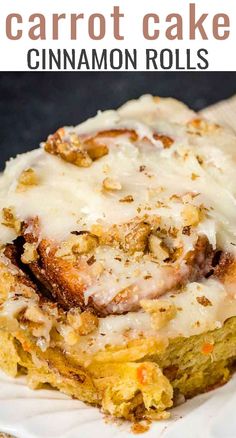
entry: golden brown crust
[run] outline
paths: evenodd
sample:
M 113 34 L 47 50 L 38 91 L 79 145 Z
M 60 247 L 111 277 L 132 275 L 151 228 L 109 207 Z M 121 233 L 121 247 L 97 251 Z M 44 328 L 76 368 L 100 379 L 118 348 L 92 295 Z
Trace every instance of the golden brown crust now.
M 31 264 L 30 267 L 34 274 L 50 291 L 53 297 L 65 308 L 70 308 L 74 306 L 78 306 L 84 309 L 84 294 L 85 286 L 81 278 L 81 274 L 82 266 L 80 266 L 79 261 L 75 264 L 74 262 L 57 257 L 54 256 L 57 248 L 53 246 L 51 242 L 44 240 L 38 245 L 38 251 L 40 258 L 40 262 L 37 261 Z

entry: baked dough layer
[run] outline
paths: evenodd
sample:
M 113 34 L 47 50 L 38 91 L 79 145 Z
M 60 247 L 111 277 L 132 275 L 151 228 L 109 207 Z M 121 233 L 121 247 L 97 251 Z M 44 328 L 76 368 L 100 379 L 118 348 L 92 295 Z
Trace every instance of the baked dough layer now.
M 47 384 L 69 395 L 94 405 L 101 406 L 104 413 L 134 421 L 144 418 L 153 419 L 167 418 L 168 412 L 164 411 L 180 400 L 191 397 L 226 383 L 233 372 L 236 361 L 236 316 L 226 322 L 222 328 L 200 335 L 187 338 L 177 338 L 171 341 L 166 350 L 162 353 L 152 351 L 137 361 L 129 361 L 129 346 L 120 361 L 116 362 L 118 348 L 113 351 L 114 361 L 112 361 L 112 355 L 108 353 L 108 361 L 104 358 L 103 362 L 92 361 L 87 367 L 81 366 L 80 359 L 75 356 L 71 358 L 65 356 L 62 351 L 50 348 L 43 352 L 38 348 L 32 340 L 30 334 L 23 330 L 11 335 L 5 331 L 0 331 L 1 346 L 0 359 L 0 365 L 3 370 L 14 377 L 22 373 L 26 373 L 29 386 L 35 389 Z M 142 348 L 142 342 L 137 348 Z

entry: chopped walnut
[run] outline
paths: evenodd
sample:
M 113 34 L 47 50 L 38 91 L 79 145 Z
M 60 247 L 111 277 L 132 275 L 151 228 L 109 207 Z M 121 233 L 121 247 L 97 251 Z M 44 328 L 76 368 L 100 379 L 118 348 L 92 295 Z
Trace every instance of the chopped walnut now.
M 147 246 L 147 242 L 148 236 L 150 232 L 150 225 L 143 221 L 137 220 L 132 221 L 118 225 L 114 225 L 103 234 L 100 239 L 100 243 L 106 245 L 122 249 L 127 252 L 131 254 L 138 252 L 143 252 Z
M 204 135 L 210 134 L 213 132 L 214 132 L 219 129 L 219 125 L 210 122 L 200 118 L 198 118 L 191 120 L 187 125 L 188 131 L 186 131 L 190 134 L 193 134 L 201 136 Z
M 130 203 L 134 201 L 134 199 L 132 195 L 128 195 L 123 198 L 119 200 L 119 202 L 126 203 Z
M 84 311 L 81 315 L 81 325 L 79 328 L 79 334 L 82 335 L 86 335 L 91 333 L 97 329 L 98 325 L 99 322 L 97 317 L 92 313 L 88 311 Z
M 91 234 L 87 231 L 86 233 L 78 235 L 72 235 L 67 241 L 63 242 L 62 243 L 56 252 L 55 256 L 58 257 L 67 257 L 73 255 L 77 256 L 78 255 L 86 254 L 92 251 L 96 248 L 98 244 L 98 240 L 96 236 Z
M 184 224 L 184 226 L 197 226 L 200 221 L 200 209 L 197 207 L 193 205 L 186 205 L 182 211 L 182 216 Z
M 157 330 L 162 328 L 171 320 L 176 316 L 177 310 L 175 305 L 166 300 L 164 300 L 156 299 L 152 300 L 145 299 L 140 302 L 141 306 L 146 312 L 151 314 L 153 322 L 153 324 Z
M 122 189 L 120 182 L 115 179 L 107 177 L 103 180 L 103 189 L 107 190 L 108 191 L 118 191 Z
M 21 173 L 18 179 L 17 191 L 24 191 L 33 186 L 35 186 L 37 185 L 39 181 L 36 173 L 32 168 L 28 168 L 21 172 Z
M 196 158 L 200 166 L 202 166 L 204 163 L 204 161 L 202 157 L 198 155 L 197 154 Z
M 191 179 L 193 180 L 197 180 L 195 179 L 199 178 L 199 175 L 195 173 L 192 173 L 191 175 Z
M 37 247 L 35 243 L 26 243 L 23 245 L 24 251 L 21 257 L 21 261 L 25 264 L 29 264 L 37 260 L 39 256 L 37 251 Z
M 50 140 L 50 137 L 48 141 L 45 145 L 45 151 L 51 154 L 60 156 L 61 158 L 67 162 L 75 165 L 79 167 L 90 167 L 92 163 L 92 159 L 91 159 L 86 151 L 82 149 L 82 146 L 77 146 L 66 142 L 62 142 L 59 140 L 53 140 L 55 139 Z M 55 145 L 55 141 L 56 143 L 56 148 Z
M 96 262 L 96 259 L 94 255 L 91 256 L 91 258 L 90 256 L 88 260 L 87 258 L 87 263 L 90 267 L 91 266 Z
M 144 165 L 140 165 L 139 170 L 140 172 L 144 172 L 146 170 L 146 166 Z
M 108 149 L 106 145 L 100 144 L 96 142 L 93 138 L 85 140 L 81 139 L 75 134 L 71 133 L 69 141 L 64 141 L 62 137 L 63 137 L 64 133 L 59 130 L 53 135 L 48 137 L 48 139 L 44 146 L 46 152 L 51 153 L 49 154 L 60 156 L 62 159 L 79 167 L 90 167 L 93 161 L 100 158 L 108 153 Z
M 152 233 L 149 237 L 149 242 L 148 240 L 149 248 L 150 252 L 160 261 L 163 261 L 169 257 L 169 253 L 167 248 L 164 246 L 162 241 L 160 238 L 153 234 Z
M 89 334 L 93 332 L 97 329 L 99 323 L 98 319 L 94 314 L 89 311 L 85 311 L 81 313 L 79 313 L 78 309 L 75 309 L 75 308 L 70 310 L 67 314 L 67 318 L 68 322 L 80 336 L 84 336 Z
M 184 226 L 182 230 L 182 234 L 185 235 L 186 235 L 190 236 L 191 232 L 191 226 Z
M 101 227 L 103 226 L 99 224 L 95 224 L 91 226 L 91 233 L 98 237 L 101 237 L 103 235 L 104 231 L 103 227 Z
M 210 300 L 205 296 L 198 296 L 200 297 L 196 297 L 197 302 L 201 305 L 205 307 L 210 306 L 212 306 L 212 304 Z
M 154 133 L 154 139 L 162 142 L 164 148 L 166 149 L 171 147 L 171 146 L 174 142 L 174 140 L 167 136 L 166 135 Z
M 2 225 L 12 228 L 18 233 L 20 233 L 21 229 L 21 223 L 16 217 L 15 211 L 14 208 L 3 208 L 2 210 L 2 214 L 3 218 Z
M 79 236 L 78 235 L 74 242 L 72 246 L 72 252 L 77 255 L 84 254 L 86 254 L 93 250 L 97 247 L 98 243 L 97 237 L 89 233 L 88 233 Z
M 93 161 L 98 159 L 108 154 L 109 151 L 107 145 L 101 143 L 97 143 L 96 141 L 97 140 L 92 138 L 85 141 L 84 144 L 86 148 L 86 150 L 88 154 Z

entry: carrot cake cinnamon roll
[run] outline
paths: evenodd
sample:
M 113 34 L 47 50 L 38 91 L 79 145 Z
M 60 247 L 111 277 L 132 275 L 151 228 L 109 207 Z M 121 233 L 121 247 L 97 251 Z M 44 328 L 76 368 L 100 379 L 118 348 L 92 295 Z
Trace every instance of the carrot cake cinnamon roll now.
M 47 384 L 83 401 L 100 407 L 104 413 L 131 420 L 168 418 L 171 408 L 179 398 L 183 400 L 222 384 L 230 378 L 236 362 L 236 168 L 236 137 L 226 129 L 200 118 L 183 104 L 173 99 L 144 96 L 138 100 L 129 102 L 115 111 L 105 111 L 78 126 L 60 128 L 36 149 L 10 160 L 0 178 L 0 338 L 0 367 L 11 375 L 26 374 L 29 385 L 35 389 Z

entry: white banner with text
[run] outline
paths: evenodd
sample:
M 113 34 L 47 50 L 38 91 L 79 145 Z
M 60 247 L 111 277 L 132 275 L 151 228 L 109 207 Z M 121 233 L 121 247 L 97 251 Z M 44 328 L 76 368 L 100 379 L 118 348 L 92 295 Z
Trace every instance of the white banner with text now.
M 141 0 L 136 2 L 131 0 L 90 0 L 86 1 L 72 0 L 61 0 L 57 3 L 53 0 L 8 0 L 0 4 L 0 71 L 185 71 L 232 71 L 236 70 L 235 48 L 236 44 L 236 5 L 234 0 L 198 0 L 194 1 L 180 0 Z

